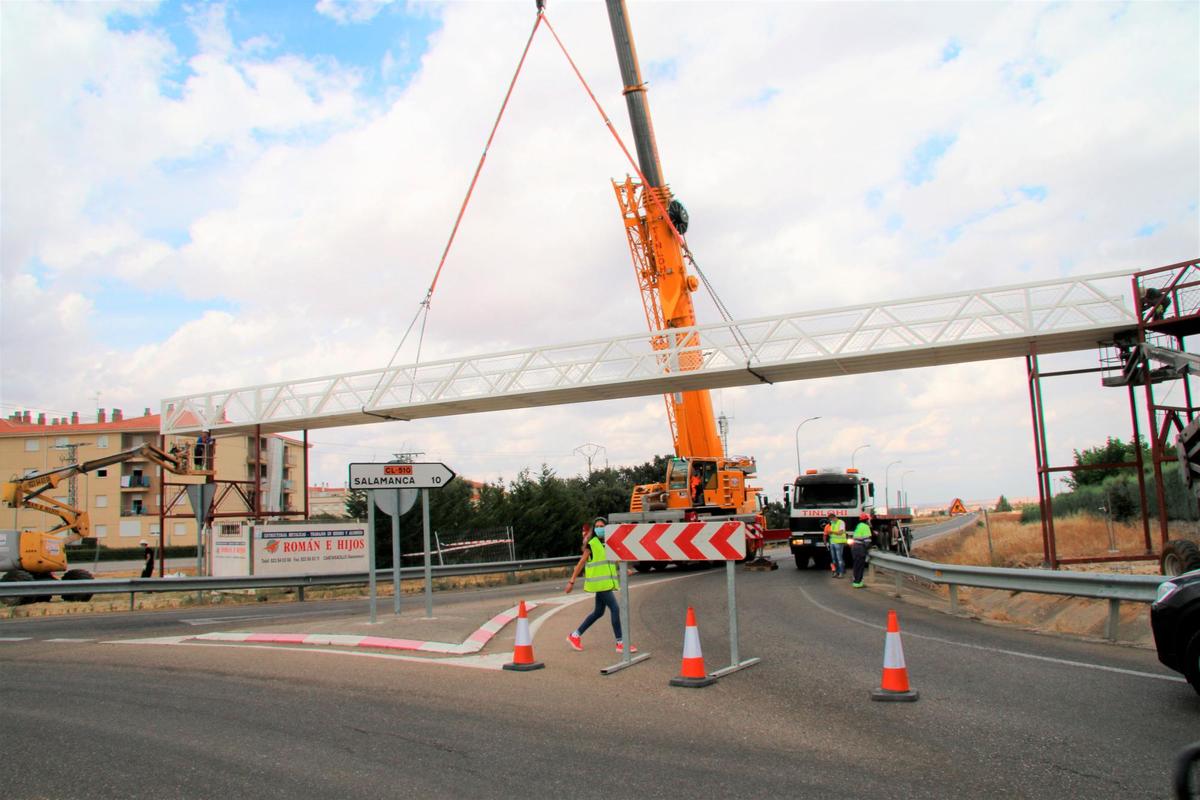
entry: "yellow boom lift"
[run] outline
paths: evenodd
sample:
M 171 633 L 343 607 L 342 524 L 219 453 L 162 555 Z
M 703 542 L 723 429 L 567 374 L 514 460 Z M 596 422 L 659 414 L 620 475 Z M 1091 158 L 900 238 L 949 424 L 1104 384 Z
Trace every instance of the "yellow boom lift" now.
M 66 545 L 89 538 L 91 531 L 88 513 L 46 493 L 73 477 L 136 458 L 145 458 L 174 474 L 211 476 L 211 452 L 198 454 L 199 464 L 193 457 L 191 446 L 180 443 L 167 452 L 149 443 L 138 447 L 107 456 L 13 479 L 0 485 L 0 499 L 7 507 L 35 509 L 58 517 L 61 524 L 47 531 L 0 530 L 0 570 L 3 581 L 53 580 L 55 572 L 63 571 L 62 580 L 91 580 L 94 576 L 85 569 L 68 569 Z M 91 595 L 64 595 L 65 600 L 87 601 Z M 50 598 L 24 598 L 24 603 Z

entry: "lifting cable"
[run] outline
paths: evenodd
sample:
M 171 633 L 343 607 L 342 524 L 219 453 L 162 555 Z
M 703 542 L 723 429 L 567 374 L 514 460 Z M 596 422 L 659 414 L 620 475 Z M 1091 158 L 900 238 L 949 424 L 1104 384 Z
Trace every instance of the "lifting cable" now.
M 412 331 L 418 319 L 421 319 L 415 364 L 419 365 L 424 333 L 433 294 L 501 121 L 537 31 L 543 22 L 546 26 L 607 127 L 645 188 L 649 183 L 548 19 L 544 12 L 544 2 L 538 1 L 536 18 L 486 142 L 425 297 L 382 373 L 372 394 L 376 394 Z M 731 324 L 735 339 L 749 360 L 749 344 L 711 283 L 697 264 L 683 235 L 679 232 L 656 193 L 650 192 L 650 200 L 665 220 L 688 261 L 696 271 L 725 322 Z M 410 386 L 409 403 L 415 391 L 415 372 Z
M 437 283 L 485 162 L 487 155 L 507 106 L 537 30 L 544 18 L 540 3 L 538 14 L 521 55 L 479 160 L 426 295 L 419 305 L 418 310 L 384 370 L 372 394 L 377 392 L 387 373 L 398 356 L 418 318 L 422 318 L 415 363 L 419 365 L 424 333 L 433 294 Z M 409 398 L 410 404 L 415 390 L 416 376 L 414 371 Z

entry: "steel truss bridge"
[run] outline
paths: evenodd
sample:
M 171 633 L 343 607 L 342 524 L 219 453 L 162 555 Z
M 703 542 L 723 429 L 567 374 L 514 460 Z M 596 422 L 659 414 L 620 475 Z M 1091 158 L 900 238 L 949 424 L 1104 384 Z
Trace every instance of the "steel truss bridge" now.
M 1130 289 L 1133 272 L 1116 272 L 785 315 L 468 357 L 170 397 L 162 401 L 162 433 L 168 435 L 210 431 L 214 436 L 283 432 L 516 409 L 893 370 L 1090 349 L 1139 324 Z

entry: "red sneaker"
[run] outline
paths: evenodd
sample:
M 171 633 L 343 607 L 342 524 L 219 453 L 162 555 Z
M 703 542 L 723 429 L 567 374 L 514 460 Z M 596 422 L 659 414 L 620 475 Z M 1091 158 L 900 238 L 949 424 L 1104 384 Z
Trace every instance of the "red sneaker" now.
M 622 642 L 618 642 L 615 649 L 617 653 L 624 653 L 624 646 Z M 639 651 L 636 645 L 630 645 L 630 653 L 635 653 Z
M 580 637 L 574 634 L 572 634 L 567 637 L 568 644 L 576 651 L 582 651 L 583 649 Z

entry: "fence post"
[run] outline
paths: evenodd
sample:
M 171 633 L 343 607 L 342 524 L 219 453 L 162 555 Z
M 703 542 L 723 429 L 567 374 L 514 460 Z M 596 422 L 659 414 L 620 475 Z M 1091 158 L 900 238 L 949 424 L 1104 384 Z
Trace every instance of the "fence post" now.
M 957 584 L 950 583 L 952 584 L 948 584 L 950 609 L 952 614 L 959 614 L 959 605 L 957 589 Z
M 1111 641 L 1115 642 L 1118 636 L 1120 600 L 1116 598 L 1111 598 L 1108 600 L 1109 610 L 1106 626 L 1106 638 Z
M 898 571 L 894 573 L 895 581 L 895 597 L 899 599 L 902 595 L 903 574 Z
M 305 600 L 305 587 L 301 585 L 297 587 L 298 601 L 303 603 Z
M 135 592 L 130 591 L 130 603 L 129 610 L 134 612 L 135 608 Z

